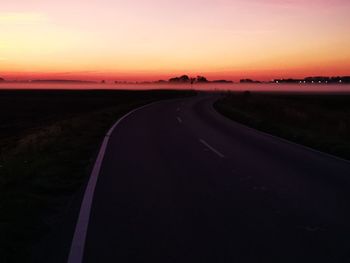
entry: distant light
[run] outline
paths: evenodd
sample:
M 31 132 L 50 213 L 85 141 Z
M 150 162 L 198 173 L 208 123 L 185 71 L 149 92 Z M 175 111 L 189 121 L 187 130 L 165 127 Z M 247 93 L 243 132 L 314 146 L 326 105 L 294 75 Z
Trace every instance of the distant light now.
M 328 81 L 325 82 L 328 83 Z
M 314 81 L 311 82 L 314 83 Z
M 339 83 L 342 83 L 342 80 L 339 80 Z
M 302 82 L 303 81 L 299 81 L 300 85 Z
M 276 81 L 277 85 L 279 82 L 280 81 Z
M 303 82 L 306 83 L 306 81 Z
M 321 81 L 318 82 L 321 83 Z

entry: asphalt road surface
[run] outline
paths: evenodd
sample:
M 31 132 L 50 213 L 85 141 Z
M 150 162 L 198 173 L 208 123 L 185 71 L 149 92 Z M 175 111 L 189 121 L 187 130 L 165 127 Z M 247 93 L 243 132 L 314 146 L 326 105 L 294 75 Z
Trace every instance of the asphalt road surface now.
M 110 137 L 97 184 L 93 200 L 84 253 L 83 263 L 112 262 L 296 262 L 350 262 L 350 214 L 349 209 L 350 183 L 350 163 L 287 142 L 251 129 L 225 118 L 215 111 L 212 105 L 216 98 L 212 96 L 198 96 L 191 98 L 159 102 L 134 112 L 120 123 Z

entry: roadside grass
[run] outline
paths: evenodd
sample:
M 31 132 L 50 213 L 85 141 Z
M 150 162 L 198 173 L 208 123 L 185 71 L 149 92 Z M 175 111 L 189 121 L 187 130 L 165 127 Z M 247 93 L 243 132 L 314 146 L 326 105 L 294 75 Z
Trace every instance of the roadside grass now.
M 243 92 L 229 94 L 215 103 L 214 107 L 222 114 L 236 121 L 257 129 L 289 140 L 324 152 L 350 160 L 350 95 L 310 94 L 274 94 Z
M 87 180 L 103 137 L 116 120 L 129 111 L 137 107 L 157 100 L 189 96 L 193 92 L 179 91 L 92 91 L 0 91 L 1 124 L 0 141 L 0 262 L 31 262 L 33 248 L 52 227 L 57 219 L 73 197 Z

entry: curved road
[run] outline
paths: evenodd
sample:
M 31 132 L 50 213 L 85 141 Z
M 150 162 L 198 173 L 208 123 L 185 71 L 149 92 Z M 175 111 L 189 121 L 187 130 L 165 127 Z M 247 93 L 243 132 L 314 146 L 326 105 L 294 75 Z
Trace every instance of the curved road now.
M 191 98 L 159 102 L 137 111 L 123 120 L 110 137 L 94 195 L 84 254 L 84 263 L 110 262 L 307 262 L 350 262 L 350 235 L 349 190 L 350 163 L 346 162 L 267 135 L 231 121 L 217 113 L 212 106 L 217 96 L 203 95 Z

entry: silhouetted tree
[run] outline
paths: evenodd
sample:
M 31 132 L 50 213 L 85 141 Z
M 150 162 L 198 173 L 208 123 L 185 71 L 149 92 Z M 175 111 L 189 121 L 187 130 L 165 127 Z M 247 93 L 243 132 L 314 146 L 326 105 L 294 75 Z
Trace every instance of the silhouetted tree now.
M 350 76 L 346 76 L 342 77 L 343 82 L 346 83 L 350 83 Z
M 186 75 L 182 75 L 182 76 L 169 79 L 169 82 L 176 83 L 183 83 L 190 82 L 190 78 Z
M 240 83 L 260 83 L 262 82 L 250 79 L 242 79 L 241 78 Z
M 186 75 L 184 75 L 180 77 L 180 82 L 189 82 L 190 80 L 190 78 Z
M 197 82 L 200 83 L 208 83 L 208 80 L 203 76 L 197 76 Z
M 0 77 L 0 82 L 4 82 L 6 80 Z
M 211 82 L 216 83 L 222 83 L 229 84 L 234 82 L 230 80 L 214 80 Z

